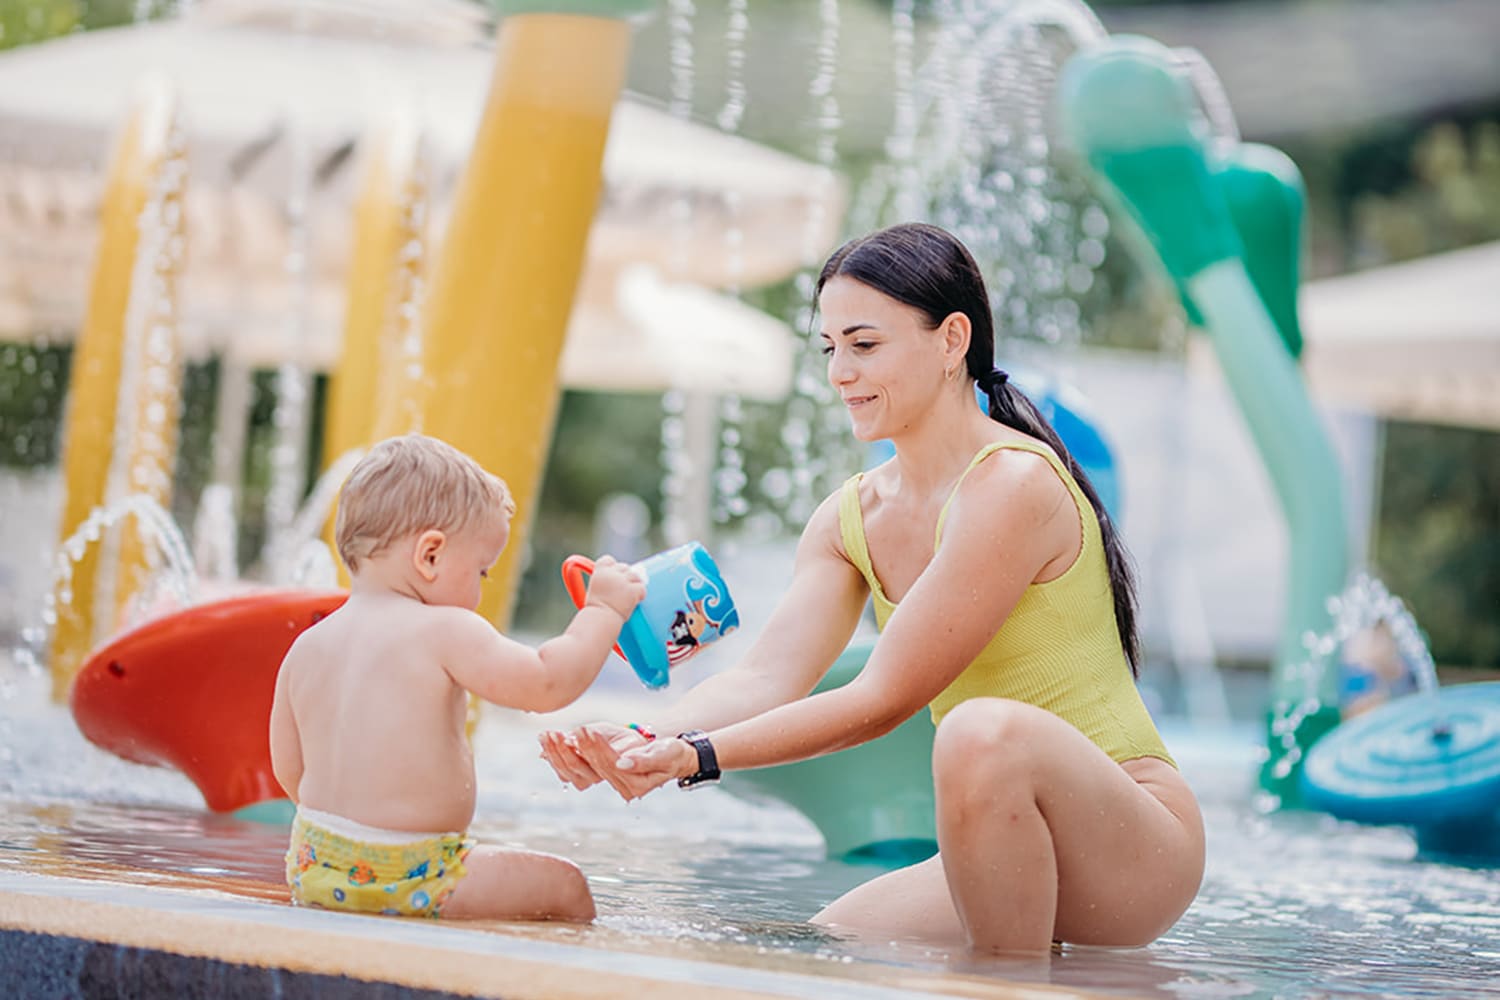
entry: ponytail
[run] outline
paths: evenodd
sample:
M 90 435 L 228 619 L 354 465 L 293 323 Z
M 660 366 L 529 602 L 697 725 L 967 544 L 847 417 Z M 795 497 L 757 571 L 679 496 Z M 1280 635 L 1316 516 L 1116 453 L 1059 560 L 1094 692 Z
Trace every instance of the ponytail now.
M 1008 373 L 997 367 L 992 367 L 976 376 L 976 381 L 989 400 L 988 414 L 991 418 L 1011 428 L 1043 441 L 1057 454 L 1090 503 L 1098 520 L 1112 596 L 1117 627 L 1122 646 L 1133 675 L 1139 678 L 1140 646 L 1136 619 L 1138 613 L 1134 574 L 1130 558 L 1108 512 L 1087 475 L 1068 450 L 1057 433 L 1028 397 L 1009 383 Z

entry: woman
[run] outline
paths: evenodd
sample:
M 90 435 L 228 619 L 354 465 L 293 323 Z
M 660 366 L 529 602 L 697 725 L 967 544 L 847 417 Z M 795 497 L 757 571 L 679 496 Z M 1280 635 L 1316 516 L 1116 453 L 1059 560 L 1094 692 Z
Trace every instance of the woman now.
M 937 725 L 933 754 L 939 855 L 856 887 L 813 918 L 829 928 L 997 952 L 1046 950 L 1054 940 L 1097 945 L 1141 945 L 1164 933 L 1192 903 L 1203 873 L 1204 838 L 1197 802 L 1166 751 L 1133 684 L 1138 653 L 1133 586 L 1125 551 L 1086 478 L 1046 422 L 993 364 L 994 333 L 984 282 L 969 252 L 950 233 L 911 223 L 879 231 L 840 247 L 820 272 L 817 294 L 829 379 L 847 408 L 858 440 L 891 439 L 895 457 L 846 483 L 813 513 L 798 544 L 792 582 L 742 664 L 700 683 L 659 720 L 642 732 L 604 724 L 542 736 L 543 753 L 562 777 L 581 788 L 605 779 L 628 800 L 673 779 L 689 785 L 728 769 L 765 767 L 814 757 L 878 738 L 927 705 Z M 854 632 L 866 598 L 873 597 L 881 634 L 859 676 L 841 688 L 809 695 Z M 989 416 L 975 406 L 975 383 L 990 397 Z

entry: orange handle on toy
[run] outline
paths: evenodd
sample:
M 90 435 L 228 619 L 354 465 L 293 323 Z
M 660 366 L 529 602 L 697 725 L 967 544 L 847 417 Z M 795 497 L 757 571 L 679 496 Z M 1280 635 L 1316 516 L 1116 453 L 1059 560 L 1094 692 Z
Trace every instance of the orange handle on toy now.
M 581 609 L 585 606 L 587 595 L 587 585 L 586 576 L 592 575 L 595 565 L 594 560 L 582 555 L 575 554 L 566 557 L 561 566 L 561 573 L 565 588 L 576 607 Z M 617 643 L 614 647 L 614 652 L 622 658 L 627 659 Z

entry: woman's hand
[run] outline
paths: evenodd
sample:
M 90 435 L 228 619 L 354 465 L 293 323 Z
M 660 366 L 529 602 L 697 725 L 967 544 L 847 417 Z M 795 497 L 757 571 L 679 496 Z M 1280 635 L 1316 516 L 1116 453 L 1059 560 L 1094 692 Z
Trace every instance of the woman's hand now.
M 622 752 L 617 742 L 609 738 L 608 727 L 590 725 L 577 732 L 576 748 L 578 753 L 597 776 L 608 782 L 622 798 L 628 801 L 639 798 L 669 781 L 695 773 L 698 768 L 697 752 L 685 741 L 673 738 L 660 738 L 648 742 L 643 740 Z
M 586 730 L 592 731 L 613 748 L 613 757 L 647 742 L 640 733 L 627 727 L 606 723 L 596 723 L 567 732 L 552 730 L 543 731 L 538 736 L 541 754 L 562 781 L 582 790 L 600 782 L 605 777 L 580 753 L 579 742 Z

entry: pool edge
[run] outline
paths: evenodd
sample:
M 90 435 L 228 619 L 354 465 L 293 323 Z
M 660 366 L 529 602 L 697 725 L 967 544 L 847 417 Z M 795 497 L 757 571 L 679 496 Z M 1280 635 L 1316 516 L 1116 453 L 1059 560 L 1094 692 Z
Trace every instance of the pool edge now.
M 11 978 L 25 971 L 11 964 L 50 956 L 56 964 L 38 973 L 49 983 L 69 988 L 57 995 L 80 996 L 84 979 L 104 962 L 115 977 L 135 977 L 135 986 L 212 983 L 218 996 L 305 995 L 368 996 L 371 984 L 383 984 L 380 997 L 404 1000 L 444 1000 L 461 997 L 502 997 L 506 1000 L 567 1000 L 612 995 L 639 995 L 687 987 L 704 1000 L 795 997 L 891 1000 L 898 997 L 951 996 L 1013 1000 L 1088 996 L 1059 986 L 951 976 L 928 977 L 892 966 L 888 985 L 799 972 L 771 971 L 538 940 L 496 932 L 321 912 L 166 888 L 125 887 L 46 875 L 0 871 L 0 972 Z

